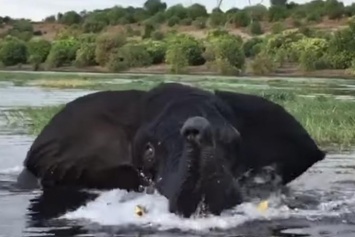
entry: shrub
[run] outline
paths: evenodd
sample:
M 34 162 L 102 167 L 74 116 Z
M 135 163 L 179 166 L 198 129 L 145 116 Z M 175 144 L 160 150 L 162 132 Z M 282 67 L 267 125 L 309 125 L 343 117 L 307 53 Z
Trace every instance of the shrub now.
M 296 30 L 286 30 L 278 34 L 276 34 L 271 36 L 266 40 L 265 45 L 262 50 L 264 53 L 268 54 L 273 57 L 276 56 L 283 61 L 283 59 L 292 61 L 293 59 L 291 44 L 305 37 L 304 35 L 300 33 Z
M 106 26 L 106 24 L 104 22 L 95 20 L 96 19 L 94 19 L 89 18 L 85 20 L 82 27 L 83 27 L 84 32 L 89 33 L 97 33 L 102 31 Z
M 197 66 L 197 65 L 201 65 L 205 63 L 205 61 L 202 55 L 203 53 L 203 45 L 196 39 L 191 36 L 181 34 L 169 37 L 167 42 L 168 44 L 168 50 L 171 45 L 175 45 L 177 44 L 181 45 L 182 48 L 188 59 L 188 65 Z
M 40 68 L 41 62 L 41 57 L 38 55 L 31 55 L 28 57 L 28 61 L 32 66 L 33 70 L 36 71 Z
M 292 25 L 295 27 L 301 27 L 302 25 L 302 21 L 297 19 L 293 19 L 292 21 Z
M 10 66 L 19 64 L 26 63 L 27 59 L 27 48 L 25 42 L 16 38 L 11 36 L 8 36 L 1 42 L 0 47 L 0 60 L 4 65 L 5 66 Z
M 46 66 L 48 69 L 63 66 L 64 64 L 68 64 L 75 60 L 76 56 L 76 52 L 79 48 L 80 47 L 80 43 L 77 39 L 73 38 L 69 38 L 69 39 L 60 40 L 53 42 L 51 49 L 46 61 Z
M 210 16 L 209 20 L 209 24 L 213 27 L 221 26 L 225 24 L 226 22 L 226 18 L 224 13 L 220 11 L 214 11 Z
M 248 40 L 243 43 L 243 50 L 246 57 L 253 57 L 257 55 L 260 51 L 261 49 L 261 45 L 263 42 L 264 41 L 260 38 L 255 37 Z
M 145 24 L 144 25 L 144 32 L 142 37 L 143 39 L 148 38 L 150 38 L 152 33 L 153 33 L 155 29 L 154 25 L 148 22 Z
M 175 16 L 180 19 L 183 19 L 187 17 L 188 15 L 188 9 L 186 8 L 181 4 L 177 4 L 175 5 L 170 7 L 165 11 L 165 15 L 167 19 L 169 19 Z
M 232 20 L 232 21 L 236 27 L 245 27 L 249 25 L 251 21 L 251 18 L 247 11 L 238 11 L 234 16 Z
M 198 29 L 202 29 L 206 28 L 206 21 L 207 21 L 205 17 L 198 17 L 197 19 L 196 17 L 196 21 L 195 19 L 192 24 Z
M 355 43 L 354 39 L 355 35 L 355 27 L 350 26 L 350 27 L 336 32 L 331 36 L 329 44 L 329 51 L 328 56 L 327 56 L 332 63 L 333 67 L 336 69 L 344 69 L 348 68 L 351 64 L 352 59 L 355 58 Z
M 256 75 L 265 75 L 272 72 L 276 69 L 276 63 L 273 59 L 273 58 L 266 54 L 262 53 L 261 53 L 257 55 L 256 56 L 254 60 L 253 60 L 251 64 L 251 68 L 252 72 Z
M 76 55 L 75 61 L 75 65 L 79 67 L 91 66 L 96 64 L 95 59 L 95 52 L 96 44 L 94 43 L 85 43 L 81 44 L 79 49 L 77 50 Z
M 269 21 L 272 22 L 276 21 L 280 21 L 286 18 L 287 18 L 288 15 L 286 7 L 281 5 L 274 5 L 276 6 L 271 6 L 269 9 Z
M 193 4 L 187 8 L 188 13 L 188 17 L 193 20 L 195 20 L 202 17 L 203 18 L 208 16 L 207 10 L 206 9 L 204 5 L 198 4 Z
M 250 25 L 250 32 L 254 35 L 259 35 L 263 33 L 263 31 L 261 27 L 261 25 L 259 21 L 253 21 Z
M 165 56 L 167 48 L 167 46 L 166 42 L 162 41 L 151 40 L 147 40 L 142 42 L 142 45 L 144 45 L 147 51 L 152 59 L 152 63 L 155 64 L 159 64 L 164 62 L 165 60 Z
M 172 17 L 168 19 L 167 23 L 169 27 L 171 27 L 179 24 L 180 22 L 180 18 L 177 16 L 172 16 Z
M 144 46 L 139 44 L 128 43 L 123 46 L 122 47 L 117 49 L 114 53 L 110 55 L 109 61 L 107 65 L 107 68 L 111 71 L 118 72 L 129 68 L 147 66 L 152 64 L 152 59 L 150 55 Z
M 182 44 L 172 44 L 167 48 L 166 57 L 166 61 L 170 66 L 170 71 L 174 73 L 181 73 L 185 72 L 187 65 L 188 67 L 189 62 L 188 55 L 187 57 L 186 50 Z
M 19 20 L 14 22 L 12 29 L 11 28 L 8 32 L 8 34 L 13 36 L 21 40 L 27 41 L 31 39 L 34 33 L 34 31 L 33 26 L 31 22 L 27 20 Z
M 105 66 L 109 59 L 110 58 L 110 54 L 113 50 L 122 46 L 126 43 L 126 38 L 124 35 L 120 34 L 114 34 L 107 33 L 100 35 L 97 39 L 96 43 L 95 56 L 95 60 L 99 65 L 104 66 Z
M 163 40 L 165 36 L 164 33 L 158 30 L 157 30 L 153 32 L 152 31 L 151 38 L 154 40 Z
M 29 57 L 32 59 L 30 61 L 37 63 L 41 63 L 45 61 L 51 49 L 51 43 L 48 41 L 44 39 L 31 39 L 33 40 L 29 41 L 27 45 Z
M 329 47 L 327 40 L 318 38 L 304 38 L 294 43 L 293 42 L 291 46 L 293 51 L 296 58 L 300 63 L 301 68 L 306 71 L 320 69 L 325 66 L 323 58 L 325 54 Z
M 181 26 L 182 25 L 188 26 L 192 24 L 192 19 L 190 18 L 184 18 L 186 19 L 182 19 L 180 22 Z
M 244 10 L 248 12 L 253 20 L 256 21 L 260 21 L 264 20 L 265 16 L 267 16 L 268 11 L 266 7 L 265 6 L 261 4 L 257 4 L 257 5 L 245 7 Z
M 79 42 L 82 43 L 95 43 L 97 39 L 98 35 L 93 33 L 85 33 L 83 34 L 82 34 L 77 37 Z
M 207 43 L 206 51 L 204 55 L 206 59 L 212 67 L 216 68 L 220 73 L 227 74 L 235 73 L 243 69 L 245 62 L 245 57 L 244 53 L 242 49 L 242 45 L 238 38 L 234 36 L 230 35 L 222 35 L 222 36 L 211 38 Z
M 273 24 L 271 30 L 272 33 L 275 34 L 281 33 L 284 29 L 284 25 L 280 22 L 277 22 Z
M 67 12 L 61 17 L 60 22 L 64 24 L 71 25 L 80 23 L 82 19 L 80 15 L 74 11 L 71 11 Z
M 307 21 L 310 22 L 320 22 L 322 18 L 320 14 L 321 13 L 315 12 L 311 12 L 313 13 L 308 14 L 306 18 Z

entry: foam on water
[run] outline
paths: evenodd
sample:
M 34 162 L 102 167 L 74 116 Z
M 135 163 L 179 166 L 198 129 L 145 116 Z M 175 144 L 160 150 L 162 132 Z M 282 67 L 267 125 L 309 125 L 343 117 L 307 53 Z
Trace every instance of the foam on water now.
M 101 194 L 97 199 L 80 208 L 61 217 L 68 219 L 86 219 L 90 221 L 95 222 L 101 225 L 112 225 L 119 226 L 136 225 L 140 227 L 148 226 L 156 228 L 160 230 L 179 229 L 185 231 L 191 230 L 200 231 L 216 228 L 221 229 L 226 229 L 234 227 L 251 220 L 261 219 L 280 218 L 288 218 L 290 213 L 286 206 L 276 207 L 271 206 L 267 211 L 262 213 L 257 209 L 257 205 L 250 203 L 246 203 L 230 210 L 224 212 L 219 216 L 210 215 L 205 217 L 199 217 L 195 216 L 188 219 L 180 217 L 169 212 L 168 207 L 168 202 L 166 198 L 158 194 L 141 194 L 119 190 L 112 190 Z M 140 217 L 135 214 L 135 206 L 140 205 L 145 207 L 149 212 Z M 278 201 L 270 199 L 271 204 Z
M 178 229 L 182 231 L 207 231 L 211 229 L 227 229 L 234 228 L 246 222 L 258 220 L 287 219 L 293 217 L 305 217 L 309 220 L 315 220 L 325 217 L 337 217 L 343 214 L 352 212 L 351 207 L 355 207 L 355 195 L 341 200 L 333 200 L 321 203 L 314 209 L 292 209 L 281 203 L 281 197 L 271 197 L 269 200 L 269 208 L 264 212 L 260 212 L 255 203 L 246 203 L 239 205 L 231 210 L 225 211 L 219 216 L 210 215 L 203 217 L 194 216 L 188 219 L 182 218 L 169 212 L 168 207 L 168 202 L 166 198 L 156 193 L 152 195 L 129 192 L 118 189 L 101 193 L 97 199 L 81 207 L 74 211 L 67 213 L 60 218 L 72 220 L 77 220 L 84 219 L 102 225 L 124 227 L 130 225 L 136 226 L 141 228 L 148 227 L 156 228 L 159 230 L 165 230 Z M 148 212 L 141 217 L 135 215 L 135 208 L 138 204 L 147 208 Z
M 0 169 L 0 174 L 4 174 L 15 175 L 19 174 L 22 171 L 23 167 L 23 166 L 16 166 L 14 167 L 2 169 Z

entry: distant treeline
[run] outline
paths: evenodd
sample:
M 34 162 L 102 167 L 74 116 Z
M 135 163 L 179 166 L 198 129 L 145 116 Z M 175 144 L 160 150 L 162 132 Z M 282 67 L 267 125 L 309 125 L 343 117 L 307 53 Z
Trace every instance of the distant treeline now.
M 99 66 L 113 72 L 117 72 L 137 67 L 145 67 L 156 64 L 167 64 L 172 72 L 178 73 L 185 72 L 189 66 L 207 65 L 210 69 L 222 74 L 238 74 L 249 68 L 256 74 L 266 74 L 274 71 L 286 63 L 294 63 L 301 69 L 307 71 L 321 69 L 355 69 L 355 22 L 351 17 L 355 12 L 355 4 L 345 7 L 342 3 L 335 0 L 322 1 L 318 0 L 301 5 L 280 0 L 273 0 L 270 8 L 259 5 L 238 9 L 234 8 L 224 12 L 216 8 L 209 14 L 203 5 L 195 4 L 188 7 L 177 5 L 169 7 L 159 0 L 148 0 L 142 8 L 120 7 L 79 13 L 71 11 L 46 18 L 45 22 L 55 22 L 67 25 L 52 41 L 41 37 L 41 32 L 35 31 L 32 23 L 25 20 L 15 20 L 8 18 L 1 18 L 2 26 L 11 25 L 0 41 L 0 62 L 4 67 L 22 64 L 32 64 L 34 70 L 43 69 L 47 70 L 64 66 L 84 67 Z M 323 31 L 307 26 L 311 22 L 316 22 L 326 19 L 339 19 L 347 16 L 347 25 L 335 31 Z M 169 26 L 182 25 L 192 25 L 200 29 L 208 27 L 206 36 L 201 39 L 182 32 L 176 27 L 163 31 L 161 27 L 162 23 Z M 248 26 L 253 37 L 244 39 L 230 31 L 230 26 L 241 27 Z M 115 32 L 105 31 L 107 26 L 125 24 L 123 31 Z M 272 22 L 271 29 L 265 34 L 262 26 L 264 22 Z M 292 29 L 286 29 L 285 18 L 291 19 Z M 136 29 L 133 24 L 141 27 Z

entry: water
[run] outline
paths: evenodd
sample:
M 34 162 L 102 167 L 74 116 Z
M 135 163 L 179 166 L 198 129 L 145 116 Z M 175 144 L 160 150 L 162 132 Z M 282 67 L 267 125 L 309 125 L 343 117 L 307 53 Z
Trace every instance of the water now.
M 0 212 L 0 236 L 116 236 L 120 235 L 161 236 L 202 236 L 206 234 L 216 236 L 225 235 L 262 237 L 275 236 L 334 236 L 349 237 L 355 235 L 355 152 L 339 153 L 335 152 L 327 155 L 326 159 L 313 167 L 306 173 L 290 184 L 290 194 L 285 197 L 276 196 L 270 198 L 270 207 L 265 213 L 258 211 L 255 203 L 246 203 L 235 208 L 224 212 L 221 216 L 195 217 L 191 219 L 182 219 L 168 212 L 166 199 L 158 194 L 146 195 L 130 193 L 120 190 L 95 193 L 95 197 L 77 193 L 55 193 L 45 196 L 38 190 L 32 192 L 16 190 L 13 185 L 17 175 L 21 169 L 22 162 L 34 137 L 28 136 L 21 127 L 11 128 L 6 125 L 3 112 L 9 109 L 19 106 L 33 106 L 52 105 L 66 102 L 91 92 L 80 90 L 68 90 L 42 89 L 35 87 L 15 87 L 11 83 L 1 82 L 0 87 Z M 149 212 L 140 218 L 135 215 L 134 209 L 137 204 L 145 206 Z M 87 205 L 81 206 L 76 204 L 83 199 L 89 199 Z M 46 219 L 58 213 L 60 218 Z M 66 209 L 70 203 L 70 210 Z

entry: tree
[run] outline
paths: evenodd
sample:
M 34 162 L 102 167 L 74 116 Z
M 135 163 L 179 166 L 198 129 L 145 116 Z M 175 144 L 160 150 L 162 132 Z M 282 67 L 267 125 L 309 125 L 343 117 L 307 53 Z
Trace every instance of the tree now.
M 167 7 L 167 4 L 163 2 L 160 1 L 162 0 L 147 0 L 144 4 L 144 8 L 148 13 L 148 14 L 152 16 L 161 11 L 165 11 Z
M 207 17 L 208 15 L 207 11 L 205 7 L 205 6 L 196 3 L 192 5 L 187 8 L 188 16 L 190 18 L 193 20 L 195 20 L 200 17 Z
M 10 66 L 22 63 L 26 63 L 27 59 L 27 49 L 26 45 L 23 41 L 11 36 L 8 36 L 1 42 L 0 47 L 0 61 L 6 66 Z
M 187 17 L 188 16 L 188 12 L 186 8 L 181 4 L 177 4 L 177 5 L 172 6 L 166 10 L 166 18 L 170 18 L 174 16 L 178 17 L 179 19 L 183 19 Z
M 79 24 L 81 22 L 82 18 L 79 14 L 74 11 L 71 11 L 67 12 L 60 18 L 60 22 L 67 25 Z
M 118 48 L 122 46 L 126 43 L 126 38 L 124 35 L 120 34 L 114 34 L 106 33 L 99 35 L 99 36 L 96 41 L 95 58 L 96 62 L 101 66 L 105 66 L 109 59 L 112 52 L 113 51 Z
M 33 39 L 27 43 L 29 57 L 33 58 L 32 59 L 32 62 L 35 58 L 36 63 L 41 63 L 45 61 L 51 49 L 51 43 L 48 41 L 44 39 Z

